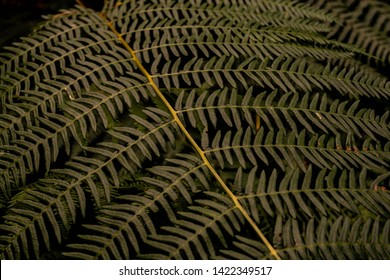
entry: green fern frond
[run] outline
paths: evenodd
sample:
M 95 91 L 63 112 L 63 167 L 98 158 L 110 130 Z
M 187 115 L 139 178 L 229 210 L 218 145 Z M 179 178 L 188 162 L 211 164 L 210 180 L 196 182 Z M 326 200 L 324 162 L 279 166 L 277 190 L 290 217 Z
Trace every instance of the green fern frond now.
M 167 233 L 158 235 L 151 235 L 146 242 L 149 245 L 162 252 L 161 256 L 165 256 L 172 259 L 206 259 L 215 257 L 219 247 L 226 248 L 230 242 L 226 237 L 233 236 L 234 232 L 241 231 L 244 222 L 244 218 L 236 207 L 223 195 L 216 193 L 206 192 L 207 199 L 200 199 L 196 201 L 196 205 L 187 208 L 192 212 L 178 212 L 182 219 L 174 220 L 174 226 L 167 226 L 160 228 Z
M 211 143 L 210 146 L 205 146 L 205 153 L 217 161 L 222 170 L 227 164 L 233 165 L 237 162 L 245 169 L 249 160 L 253 166 L 264 164 L 269 165 L 270 158 L 284 171 L 287 165 L 292 168 L 299 167 L 306 172 L 305 162 L 310 162 L 319 167 L 331 169 L 332 165 L 336 165 L 339 169 L 348 168 L 346 169 L 357 168 L 363 165 L 369 169 L 381 172 L 388 170 L 389 166 L 387 161 L 390 155 L 388 151 L 359 151 L 359 148 L 353 151 L 349 142 L 342 144 L 339 137 L 327 139 L 326 135 L 310 137 L 310 139 L 306 140 L 306 131 L 302 130 L 297 138 L 294 133 L 284 136 L 282 130 L 275 134 L 272 130 L 265 134 L 265 129 L 261 128 L 258 132 L 253 133 L 251 128 L 247 128 L 246 130 L 240 129 L 233 133 L 230 129 L 223 135 L 220 130 L 216 132 L 214 139 L 207 140 L 203 140 L 203 143 Z M 209 137 L 205 133 L 203 137 Z
M 51 16 L 30 35 L 5 48 L 0 57 L 0 258 L 5 259 L 40 259 L 58 255 L 71 259 L 383 259 L 389 258 L 390 168 L 390 134 L 389 111 L 390 82 L 387 71 L 390 61 L 384 34 L 389 31 L 387 11 L 390 6 L 382 1 L 307 1 L 277 0 L 203 1 L 107 0 L 101 13 L 80 6 Z
M 50 250 L 50 245 L 61 243 L 64 237 L 70 229 L 71 224 L 75 222 L 81 206 L 82 215 L 85 215 L 85 207 L 86 201 L 85 194 L 79 184 L 71 188 L 68 183 L 57 179 L 45 179 L 24 191 L 19 193 L 13 199 L 8 207 L 7 212 L 2 218 L 4 222 L 0 226 L 0 231 L 2 232 L 1 247 L 1 251 L 5 259 L 38 259 L 41 251 Z
M 356 214 L 361 214 L 367 210 L 376 215 L 387 217 L 390 212 L 389 204 L 390 200 L 389 194 L 385 192 L 379 192 L 373 189 L 370 183 L 376 179 L 375 175 L 368 174 L 366 170 L 362 170 L 360 174 L 356 174 L 352 168 L 351 171 L 343 170 L 339 175 L 336 167 L 329 171 L 325 169 L 314 173 L 318 176 L 313 179 L 313 169 L 310 165 L 305 173 L 297 169 L 287 169 L 284 177 L 278 179 L 277 170 L 274 169 L 271 174 L 267 174 L 264 170 L 260 172 L 255 167 L 249 172 L 244 172 L 240 168 L 235 179 L 234 184 L 238 199 L 242 200 L 255 220 L 260 223 L 262 214 L 260 213 L 264 212 L 273 217 L 277 214 L 283 217 L 290 216 L 295 219 L 306 217 L 313 218 L 317 212 L 324 216 L 332 216 L 336 213 L 340 213 L 341 209 L 348 210 Z
M 282 95 L 275 90 L 271 93 L 264 91 L 255 93 L 253 87 L 248 88 L 244 96 L 239 96 L 236 89 L 230 90 L 226 87 L 221 90 L 205 90 L 201 92 L 194 90 L 188 92 L 183 90 L 178 95 L 175 107 L 178 114 L 183 116 L 184 121 L 188 120 L 193 127 L 199 126 L 208 127 L 210 120 L 214 128 L 217 124 L 240 128 L 242 118 L 254 129 L 256 126 L 256 113 L 260 119 L 261 124 L 266 125 L 267 129 L 272 131 L 276 128 L 285 132 L 284 123 L 288 123 L 295 134 L 299 135 L 301 127 L 307 130 L 313 135 L 318 128 L 327 134 L 331 132 L 336 135 L 341 132 L 353 134 L 360 138 L 365 135 L 376 141 L 378 136 L 388 139 L 390 135 L 388 113 L 381 116 L 375 116 L 374 110 L 361 107 L 360 102 L 340 101 L 340 99 L 332 100 L 326 95 L 321 95 L 317 93 L 310 94 L 306 93 L 303 97 L 298 93 L 288 92 Z M 233 117 L 234 122 L 230 121 Z
M 390 30 L 388 23 L 390 10 L 387 1 L 366 1 L 368 0 L 358 1 L 354 0 L 342 1 L 319 1 L 314 5 L 322 6 L 323 9 L 329 11 L 340 19 L 340 23 L 333 28 L 328 37 L 336 38 L 341 41 L 358 47 L 363 49 L 367 52 L 369 60 L 382 66 L 388 64 L 390 60 L 390 56 L 389 39 L 388 34 Z
M 147 235 L 154 234 L 156 230 L 148 213 L 149 209 L 155 212 L 159 209 L 156 205 L 157 201 L 143 197 L 129 195 L 118 198 L 121 202 L 113 205 L 106 205 L 99 211 L 100 215 L 96 217 L 100 224 L 96 225 L 83 225 L 87 233 L 79 236 L 81 243 L 68 244 L 69 251 L 64 253 L 64 255 L 72 258 L 83 259 L 128 259 L 135 256 L 140 253 L 141 244 Z

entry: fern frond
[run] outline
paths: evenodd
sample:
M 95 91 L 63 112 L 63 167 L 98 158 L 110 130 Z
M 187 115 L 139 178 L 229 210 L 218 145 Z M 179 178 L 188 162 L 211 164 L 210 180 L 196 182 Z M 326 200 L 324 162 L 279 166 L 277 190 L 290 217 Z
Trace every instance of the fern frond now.
M 153 139 L 158 139 L 160 146 L 166 147 L 165 132 L 169 141 L 174 142 L 175 138 L 171 131 L 166 129 L 167 126 L 173 125 L 172 121 L 164 122 L 163 118 L 167 118 L 167 114 L 157 109 L 144 110 L 145 114 L 150 116 L 152 121 L 161 123 L 157 126 L 146 120 L 134 115 L 129 116 L 138 124 L 138 129 L 127 127 L 116 127 L 108 134 L 119 142 L 115 144 L 107 142 L 98 143 L 98 147 L 91 147 L 86 150 L 97 156 L 97 158 L 84 157 L 78 156 L 67 162 L 66 167 L 62 169 L 52 169 L 52 173 L 63 175 L 75 180 L 72 184 L 80 184 L 82 181 L 87 183 L 97 205 L 100 206 L 100 195 L 93 178 L 98 178 L 98 182 L 101 182 L 104 190 L 106 200 L 110 202 L 110 184 L 108 178 L 112 179 L 117 187 L 119 183 L 118 176 L 114 162 L 117 162 L 130 172 L 134 172 L 131 164 L 139 165 L 140 161 L 139 157 L 132 157 L 139 151 L 144 155 L 151 160 L 154 155 L 159 156 L 159 148 Z
M 225 238 L 226 234 L 233 236 L 235 231 L 240 231 L 244 222 L 244 218 L 235 206 L 225 197 L 218 193 L 206 192 L 206 199 L 200 199 L 196 201 L 197 205 L 188 207 L 191 212 L 178 212 L 182 219 L 174 220 L 174 226 L 162 227 L 162 230 L 167 234 L 151 235 L 146 242 L 148 244 L 154 247 L 165 257 L 171 259 L 203 259 L 214 258 L 220 246 L 227 248 L 229 241 Z M 219 240 L 218 243 L 212 240 Z
M 148 244 L 146 237 L 150 235 L 156 235 L 157 230 L 153 225 L 159 222 L 154 219 L 162 220 L 161 211 L 165 212 L 166 219 L 170 221 L 176 221 L 175 204 L 179 202 L 181 197 L 187 204 L 192 204 L 191 194 L 188 191 L 197 192 L 201 192 L 191 175 L 195 175 L 197 180 L 208 186 L 208 180 L 203 173 L 202 166 L 196 166 L 199 161 L 196 157 L 184 155 L 178 155 L 178 158 L 166 159 L 171 165 L 164 167 L 155 167 L 149 170 L 151 177 L 140 178 L 146 187 L 143 191 L 144 196 L 127 195 L 116 198 L 120 201 L 118 204 L 104 206 L 99 212 L 101 213 L 96 219 L 101 223 L 94 225 L 83 225 L 90 233 L 79 236 L 83 243 L 70 244 L 68 247 L 74 251 L 66 252 L 65 255 L 73 258 L 118 259 L 134 257 L 141 253 L 140 247 L 142 243 Z M 135 252 L 129 252 L 131 247 Z M 172 182 L 169 184 L 162 179 Z
M 365 50 L 368 54 L 370 60 L 383 66 L 389 63 L 390 59 L 390 52 L 388 35 L 390 28 L 388 24 L 390 9 L 386 1 L 358 1 L 354 0 L 344 1 L 333 0 L 331 1 L 320 1 L 316 4 L 340 18 L 340 23 L 333 28 L 332 32 L 329 33 L 329 37 L 333 37 L 343 42 L 355 45 Z
M 388 239 L 389 233 L 389 220 L 382 222 L 379 218 L 366 220 L 358 219 L 354 220 L 340 216 L 339 218 L 332 220 L 323 217 L 318 221 L 312 218 L 304 229 L 296 219 L 289 218 L 275 230 L 275 239 L 286 249 L 279 249 L 278 252 L 286 258 L 291 259 L 347 259 L 351 260 L 362 259 L 388 259 L 390 254 L 390 247 Z M 235 250 L 224 250 L 218 258 L 221 259 L 269 259 L 268 258 L 261 243 L 255 240 L 237 236 L 234 245 Z
M 65 113 L 62 115 L 46 112 L 45 117 L 37 116 L 35 120 L 40 122 L 40 126 L 30 126 L 28 131 L 23 131 L 13 130 L 15 135 L 13 140 L 8 139 L 9 144 L 1 146 L 0 150 L 3 150 L 0 156 L 3 160 L 0 174 L 2 178 L 5 176 L 12 176 L 13 180 L 5 180 L 3 192 L 6 196 L 10 195 L 12 187 L 9 182 L 12 182 L 16 185 L 25 185 L 26 177 L 29 173 L 37 173 L 41 168 L 40 155 L 40 148 L 44 156 L 45 168 L 45 172 L 49 171 L 51 163 L 55 162 L 62 146 L 64 146 L 66 154 L 70 156 L 72 141 L 76 141 L 78 145 L 83 146 L 91 134 L 88 127 L 92 127 L 94 133 L 97 129 L 97 123 L 102 123 L 104 128 L 108 129 L 110 120 L 117 118 L 118 113 L 122 113 L 125 106 L 131 107 L 134 98 L 139 100 L 140 97 L 136 86 L 131 88 L 123 88 L 114 94 L 107 96 L 98 92 L 93 92 L 85 93 L 84 97 L 71 101 L 67 101 L 61 109 Z
M 202 162 L 195 165 L 188 160 L 194 160 L 193 158 L 178 155 L 180 159 L 167 159 L 167 162 L 172 163 L 178 166 L 155 166 L 147 170 L 157 178 L 144 177 L 143 180 L 151 185 L 161 188 L 170 188 L 174 186 L 186 200 L 188 203 L 192 203 L 191 194 L 187 191 L 187 187 L 193 193 L 199 192 L 202 189 L 209 189 L 209 184 L 205 174 L 206 167 Z M 172 199 L 176 197 L 176 193 L 171 193 Z M 195 157 L 196 162 L 199 161 Z
M 50 250 L 50 245 L 55 243 L 60 244 L 70 228 L 70 225 L 76 221 L 80 206 L 84 208 L 80 211 L 85 215 L 85 194 L 79 184 L 70 189 L 68 184 L 62 180 L 54 179 L 45 179 L 22 192 L 19 192 L 17 196 L 13 198 L 12 204 L 8 207 L 7 212 L 2 218 L 4 222 L 0 226 L 2 237 L 0 241 L 0 250 L 5 259 L 38 259 L 42 250 Z M 54 237 L 51 233 L 54 232 Z
M 296 169 L 288 169 L 282 178 L 278 178 L 277 170 L 274 169 L 269 175 L 263 170 L 259 172 L 257 168 L 253 168 L 249 173 L 244 173 L 242 169 L 239 169 L 234 182 L 235 189 L 237 196 L 243 203 L 256 221 L 260 224 L 262 212 L 273 217 L 280 214 L 283 218 L 290 216 L 295 219 L 306 217 L 316 217 L 314 210 L 324 216 L 332 216 L 336 213 L 340 213 L 342 209 L 347 209 L 353 213 L 360 214 L 367 210 L 372 213 L 386 217 L 390 211 L 389 203 L 390 197 L 387 192 L 378 191 L 373 188 L 371 182 L 375 181 L 378 176 L 367 173 L 367 170 L 362 170 L 360 174 L 356 174 L 352 168 L 350 171 L 345 170 L 341 172 L 335 167 L 329 171 L 324 169 L 314 173 L 318 175 L 313 177 L 314 170 L 310 165 L 305 173 Z
M 134 120 L 138 123 L 140 129 L 144 130 L 144 133 L 139 130 L 128 127 L 116 127 L 116 132 L 112 132 L 111 136 L 119 142 L 115 145 L 103 142 L 96 148 L 89 148 L 89 152 L 98 158 L 78 156 L 67 162 L 66 167 L 62 169 L 51 169 L 51 176 L 63 178 L 63 181 L 56 180 L 42 181 L 38 181 L 38 186 L 49 184 L 47 192 L 50 192 L 53 187 L 55 191 L 57 184 L 62 189 L 51 194 L 49 204 L 41 204 L 42 207 L 30 215 L 33 218 L 23 220 L 20 230 L 9 240 L 7 238 L 7 244 L 18 242 L 26 243 L 24 237 L 27 232 L 32 231 L 32 234 L 36 234 L 35 221 L 37 220 L 53 207 L 53 201 L 57 201 L 57 207 L 63 207 L 62 199 L 70 192 L 76 192 L 78 196 L 82 197 L 78 203 L 72 202 L 72 205 L 77 205 L 84 217 L 86 209 L 86 204 L 83 187 L 91 194 L 97 206 L 101 206 L 102 201 L 110 201 L 111 184 L 119 185 L 119 179 L 115 164 L 119 164 L 129 171 L 133 171 L 131 164 L 139 163 L 140 159 L 134 157 L 136 149 L 140 149 L 144 154 L 148 153 L 151 158 L 153 153 L 158 153 L 158 149 L 151 137 L 161 140 L 160 145 L 165 145 L 164 135 L 165 127 L 173 124 L 170 122 L 166 123 L 161 119 L 167 117 L 166 113 L 156 109 L 152 109 L 144 112 L 150 115 L 154 122 L 159 121 L 161 124 L 160 129 L 156 127 L 146 120 L 133 116 Z M 39 244 L 37 243 L 31 252 L 24 250 L 24 254 L 28 254 L 39 256 Z M 10 257 L 14 255 L 20 256 L 19 247 L 13 247 L 12 251 L 6 254 Z M 175 141 L 173 134 L 169 130 L 168 137 L 171 141 Z M 20 198 L 16 199 L 18 204 L 24 202 Z M 5 216 L 5 222 L 9 221 L 9 217 Z M 12 245 L 7 245 L 6 250 Z M 120 145 L 121 141 L 126 144 Z M 26 200 L 31 200 L 28 196 Z M 27 258 L 31 255 L 26 255 Z
M 150 217 L 149 209 L 155 212 L 159 209 L 157 205 L 159 198 L 148 198 L 131 195 L 127 195 L 118 198 L 120 203 L 105 206 L 99 211 L 100 215 L 96 217 L 99 224 L 94 225 L 90 224 L 83 225 L 88 232 L 78 237 L 82 243 L 68 244 L 69 251 L 64 253 L 66 257 L 81 259 L 128 259 L 135 256 L 140 253 L 141 244 L 149 234 L 154 234 L 156 230 Z
M 260 120 L 260 123 L 265 125 L 267 129 L 272 131 L 276 128 L 285 132 L 285 124 L 286 122 L 297 136 L 303 127 L 314 135 L 317 128 L 327 134 L 331 132 L 336 135 L 341 132 L 354 134 L 361 139 L 366 133 L 371 139 L 376 140 L 378 136 L 390 139 L 390 129 L 388 119 L 389 113 L 377 117 L 372 109 L 362 108 L 359 101 L 353 102 L 336 100 L 331 101 L 328 96 L 317 93 L 306 93 L 303 97 L 298 93 L 288 92 L 284 94 L 274 91 L 270 93 L 265 91 L 259 92 L 254 92 L 254 88 L 249 86 L 244 95 L 240 96 L 236 89 L 230 90 L 226 87 L 221 90 L 205 90 L 201 92 L 194 90 L 189 91 L 183 90 L 179 93 L 176 101 L 175 108 L 179 115 L 183 116 L 184 121 L 188 120 L 193 127 L 198 127 L 201 123 L 205 128 L 212 124 L 214 128 L 221 124 L 238 128 L 242 126 L 243 118 L 254 130 L 256 126 L 256 114 Z
M 312 163 L 318 167 L 331 169 L 331 165 L 335 165 L 341 169 L 345 168 L 349 169 L 360 166 L 365 166 L 369 169 L 381 172 L 387 171 L 389 164 L 389 151 L 362 151 L 358 148 L 353 152 L 349 140 L 346 144 L 342 144 L 339 136 L 329 138 L 324 135 L 320 137 L 314 136 L 307 140 L 306 139 L 307 132 L 303 129 L 297 137 L 292 132 L 285 136 L 282 130 L 276 134 L 272 131 L 266 132 L 265 128 L 260 128 L 255 134 L 250 127 L 245 130 L 241 128 L 236 131 L 229 130 L 223 134 L 218 130 L 213 139 L 208 140 L 208 134 L 203 133 L 203 143 L 212 143 L 208 146 L 205 146 L 205 153 L 215 159 L 219 166 L 223 169 L 228 162 L 231 166 L 236 162 L 246 169 L 248 160 L 254 166 L 263 164 L 270 165 L 270 158 L 284 171 L 288 165 L 292 168 L 298 167 L 305 171 L 307 162 Z
M 382 221 L 378 218 L 365 220 L 361 219 L 352 220 L 344 217 L 340 217 L 333 221 L 323 218 L 317 222 L 310 220 L 306 229 L 302 229 L 299 225 L 296 220 L 291 219 L 287 220 L 282 230 L 286 234 L 282 234 L 282 241 L 285 248 L 282 253 L 287 255 L 291 258 L 305 258 L 309 259 L 313 258 L 334 259 L 388 259 L 390 254 L 390 247 L 386 235 L 388 233 L 389 221 Z M 293 239 L 289 233 L 288 232 L 293 232 Z
M 58 66 L 66 73 L 66 65 L 75 61 L 74 55 L 78 55 L 85 56 L 83 48 L 93 48 L 96 44 L 92 39 L 76 39 L 82 33 L 98 27 L 101 20 L 86 10 L 73 10 L 47 24 L 44 29 L 38 30 L 34 36 L 25 38 L 23 43 L 19 43 L 15 46 L 7 49 L 11 52 L 3 55 L 12 58 L 7 60 L 2 60 L 0 79 L 6 83 L 1 86 L 3 91 L 1 97 L 2 102 L 12 102 L 13 98 L 20 95 L 23 89 L 29 89 L 30 82 L 37 86 L 48 82 L 50 86 L 50 80 L 57 77 L 61 72 L 57 73 Z M 9 71 L 13 67 L 19 68 L 19 65 L 25 65 L 21 72 L 16 75 Z M 99 35 L 104 37 L 104 31 Z M 80 49 L 74 50 L 75 45 Z M 66 89 L 66 84 L 61 86 Z M 97 52 L 90 52 L 91 54 Z

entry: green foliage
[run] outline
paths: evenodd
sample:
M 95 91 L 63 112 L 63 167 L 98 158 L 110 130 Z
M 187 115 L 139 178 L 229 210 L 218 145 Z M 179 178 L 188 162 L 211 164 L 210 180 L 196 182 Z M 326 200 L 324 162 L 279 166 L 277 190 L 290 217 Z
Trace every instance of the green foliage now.
M 0 255 L 2 259 L 45 259 L 49 258 L 112 259 L 390 259 L 390 132 L 389 113 L 390 81 L 385 71 L 390 65 L 387 39 L 377 40 L 377 33 L 388 32 L 389 20 L 375 4 L 388 10 L 390 5 L 372 0 L 373 9 L 366 8 L 369 1 L 362 1 L 344 17 L 341 1 L 317 2 L 278 0 L 196 1 L 167 0 L 115 1 L 107 1 L 101 13 L 80 6 L 51 16 L 29 36 L 5 48 L 0 55 L 0 214 Z M 359 23 L 355 15 L 368 9 L 366 20 Z M 378 42 L 369 47 L 365 42 Z M 380 19 L 380 23 L 373 24 L 373 19 Z

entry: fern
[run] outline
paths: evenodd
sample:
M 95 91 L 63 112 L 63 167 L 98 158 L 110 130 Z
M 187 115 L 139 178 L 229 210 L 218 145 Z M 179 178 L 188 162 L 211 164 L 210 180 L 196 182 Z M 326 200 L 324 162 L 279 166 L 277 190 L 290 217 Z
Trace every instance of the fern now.
M 390 57 L 389 40 L 388 36 L 390 29 L 388 24 L 389 16 L 389 7 L 387 1 L 360 1 L 351 0 L 343 2 L 337 1 L 318 1 L 315 5 L 323 8 L 337 15 L 340 21 L 332 30 L 327 37 L 332 37 L 349 44 L 353 44 L 365 50 L 369 61 L 381 68 L 386 69 L 389 62 Z
M 278 0 L 194 1 L 117 1 L 111 0 L 100 13 L 81 6 L 50 16 L 27 37 L 5 48 L 0 55 L 0 210 L 0 255 L 2 259 L 44 259 L 48 258 L 99 259 L 388 259 L 390 255 L 389 231 L 390 134 L 389 111 L 390 83 L 385 70 L 389 63 L 385 42 L 378 39 L 381 32 L 387 32 L 388 18 L 378 7 L 389 9 L 388 3 L 362 1 L 354 6 L 358 12 L 344 15 L 346 5 L 337 0 L 328 2 Z M 343 23 L 353 32 L 340 32 L 338 26 Z M 368 11 L 362 24 L 356 15 Z M 375 42 L 370 49 L 365 42 Z

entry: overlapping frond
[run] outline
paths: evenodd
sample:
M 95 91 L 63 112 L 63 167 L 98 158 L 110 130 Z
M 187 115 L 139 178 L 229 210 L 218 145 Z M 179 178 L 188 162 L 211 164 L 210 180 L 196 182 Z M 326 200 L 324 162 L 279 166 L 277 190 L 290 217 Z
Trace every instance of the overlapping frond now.
M 74 223 L 81 210 L 83 215 L 85 215 L 86 199 L 85 193 L 80 184 L 72 185 L 63 180 L 52 178 L 46 178 L 22 192 L 18 193 L 7 210 L 7 213 L 2 217 L 3 221 L 0 227 L 2 233 L 0 249 L 2 259 L 38 259 L 43 250 L 50 250 L 51 245 L 60 244 L 67 233 L 69 232 L 71 224 Z
M 207 171 L 203 165 L 199 165 L 199 158 L 182 154 L 167 160 L 169 164 L 165 166 L 156 166 L 148 170 L 151 176 L 140 179 L 144 186 L 141 195 L 125 195 L 117 198 L 118 202 L 114 204 L 104 206 L 97 217 L 99 225 L 84 225 L 88 232 L 79 236 L 81 242 L 68 245 L 69 251 L 64 254 L 70 257 L 86 259 L 127 259 L 136 257 L 145 252 L 145 244 L 151 243 L 146 239 L 150 235 L 156 235 L 159 229 L 154 227 L 163 221 L 168 222 L 177 222 L 177 206 L 193 203 L 191 193 L 198 193 L 209 188 Z
M 114 205 L 107 205 L 100 210 L 100 215 L 96 217 L 100 224 L 88 225 L 90 224 L 83 225 L 88 232 L 79 236 L 81 243 L 68 244 L 69 251 L 63 254 L 69 257 L 80 259 L 128 259 L 139 254 L 142 240 L 149 234 L 154 234 L 156 230 L 148 212 L 151 210 L 156 212 L 159 210 L 153 198 L 142 197 L 133 195 L 129 195 L 118 198 L 121 202 Z M 167 202 L 163 205 L 169 205 Z
M 57 230 L 56 235 L 61 241 L 58 221 L 52 216 L 55 210 L 57 218 L 65 226 L 76 222 L 76 207 L 83 217 L 87 211 L 88 203 L 85 193 L 100 207 L 110 201 L 112 188 L 120 185 L 119 171 L 122 169 L 134 174 L 136 168 L 140 168 L 142 162 L 149 157 L 151 159 L 158 154 L 160 149 L 166 149 L 167 144 L 174 145 L 175 137 L 172 131 L 167 129 L 173 122 L 163 120 L 168 116 L 165 112 L 154 108 L 149 110 L 145 110 L 145 114 L 151 116 L 151 120 L 141 119 L 136 116 L 130 116 L 139 128 L 123 127 L 115 127 L 109 134 L 114 142 L 101 141 L 94 147 L 88 147 L 86 156 L 76 156 L 69 160 L 62 169 L 51 169 L 50 174 L 37 182 L 27 186 L 27 189 L 20 192 L 12 199 L 12 203 L 6 210 L 10 213 L 3 217 L 4 225 L 0 225 L 0 230 L 11 237 L 5 238 L 2 243 L 2 251 L 6 252 L 8 258 L 18 258 L 22 256 L 27 258 L 39 256 L 39 248 L 44 244 L 50 245 L 51 241 L 46 234 L 42 235 L 43 240 L 37 236 L 32 248 L 21 251 L 20 248 L 28 248 L 26 235 L 39 236 L 37 226 L 45 225 L 44 221 Z M 150 122 L 160 122 L 160 126 L 155 126 Z M 145 154 L 145 159 L 136 154 Z M 23 216 L 20 220 L 16 213 Z M 155 143 L 158 138 L 159 144 Z

